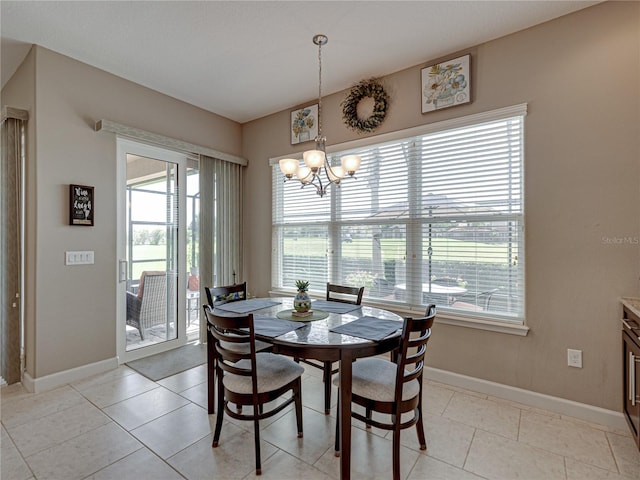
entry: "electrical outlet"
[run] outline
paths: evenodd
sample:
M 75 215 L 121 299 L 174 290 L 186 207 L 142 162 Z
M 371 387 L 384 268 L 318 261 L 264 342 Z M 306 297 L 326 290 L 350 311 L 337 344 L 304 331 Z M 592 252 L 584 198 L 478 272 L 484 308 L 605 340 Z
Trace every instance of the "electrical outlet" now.
M 578 368 L 582 368 L 582 350 L 569 349 L 567 350 L 568 366 Z

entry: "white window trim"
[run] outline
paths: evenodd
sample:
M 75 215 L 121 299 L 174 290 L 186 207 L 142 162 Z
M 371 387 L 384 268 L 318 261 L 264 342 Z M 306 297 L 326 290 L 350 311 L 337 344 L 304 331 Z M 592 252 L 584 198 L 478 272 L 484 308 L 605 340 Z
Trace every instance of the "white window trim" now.
M 327 153 L 331 153 L 363 147 L 373 144 L 382 143 L 426 134 L 471 125 L 488 121 L 493 121 L 514 116 L 526 116 L 527 112 L 527 103 L 512 106 L 443 121 L 419 126 L 403 130 L 396 131 L 333 145 L 326 147 Z M 302 151 L 297 152 L 293 152 L 275 157 L 269 158 L 269 165 L 274 166 L 278 163 L 280 159 L 287 158 L 296 153 L 302 156 Z
M 515 116 L 526 117 L 528 109 L 527 103 L 523 103 L 502 108 L 406 129 L 333 145 L 326 147 L 327 153 L 354 149 L 374 144 L 402 139 L 450 129 L 472 125 L 488 121 L 494 121 Z M 525 307 L 523 314 L 522 322 L 515 322 L 510 320 L 500 321 L 493 318 L 487 318 L 480 314 L 472 312 L 459 313 L 451 311 L 442 305 L 438 310 L 437 323 L 519 336 L 526 336 L 530 330 L 526 323 L 526 288 L 523 294 L 523 300 Z M 367 300 L 366 304 L 374 307 L 383 308 L 403 316 L 422 315 L 424 311 L 424 306 L 413 307 L 409 305 L 397 306 Z M 279 160 L 297 154 L 301 157 L 302 152 L 296 152 L 269 158 L 269 165 L 272 167 L 278 164 Z M 293 292 L 287 289 L 273 288 L 269 293 L 272 296 L 289 295 Z M 526 226 L 526 212 L 523 212 L 522 217 Z
M 530 329 L 526 324 L 515 323 L 511 321 L 507 322 L 501 322 L 494 319 L 488 319 L 479 314 L 473 312 L 461 314 L 450 311 L 445 307 L 438 307 L 436 321 L 436 323 L 441 324 L 461 327 L 519 336 L 526 336 Z M 402 306 L 395 307 L 386 303 L 380 303 L 373 301 L 367 300 L 362 302 L 370 307 L 379 308 L 393 312 L 404 317 L 415 317 L 424 315 L 424 306 L 414 307 L 406 306 Z M 274 298 L 281 297 L 287 297 L 295 294 L 295 289 L 283 289 L 275 288 L 269 291 L 269 295 Z M 309 295 L 313 298 L 324 299 L 325 298 L 315 295 Z

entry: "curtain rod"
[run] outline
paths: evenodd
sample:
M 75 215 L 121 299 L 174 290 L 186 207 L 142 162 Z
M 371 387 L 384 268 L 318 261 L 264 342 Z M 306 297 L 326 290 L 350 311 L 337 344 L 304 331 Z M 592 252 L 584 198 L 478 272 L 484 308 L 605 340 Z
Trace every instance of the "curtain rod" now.
M 185 152 L 190 153 L 200 154 L 215 158 L 232 163 L 239 164 L 243 166 L 247 166 L 248 162 L 245 158 L 222 152 L 206 147 L 179 140 L 133 127 L 120 124 L 105 119 L 101 119 L 95 123 L 95 132 L 105 131 L 133 139 L 147 142 Z
M 28 111 L 11 107 L 5 106 L 2 109 L 1 123 L 2 121 L 3 123 L 6 119 L 11 118 L 19 120 L 28 121 Z

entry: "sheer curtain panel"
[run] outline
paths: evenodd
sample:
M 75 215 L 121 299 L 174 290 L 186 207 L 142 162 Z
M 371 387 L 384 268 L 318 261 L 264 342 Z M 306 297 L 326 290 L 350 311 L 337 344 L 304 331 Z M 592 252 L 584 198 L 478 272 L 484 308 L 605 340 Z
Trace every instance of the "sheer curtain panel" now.
M 26 111 L 5 107 L 2 112 L 1 145 L 2 166 L 0 171 L 1 213 L 0 223 L 2 271 L 1 276 L 1 292 L 2 318 L 0 324 L 1 354 L 1 376 L 9 384 L 19 382 L 21 378 L 20 351 L 21 347 L 21 288 L 22 284 L 21 267 L 22 258 L 21 211 L 21 203 L 22 168 L 25 152 L 25 127 L 28 116 Z

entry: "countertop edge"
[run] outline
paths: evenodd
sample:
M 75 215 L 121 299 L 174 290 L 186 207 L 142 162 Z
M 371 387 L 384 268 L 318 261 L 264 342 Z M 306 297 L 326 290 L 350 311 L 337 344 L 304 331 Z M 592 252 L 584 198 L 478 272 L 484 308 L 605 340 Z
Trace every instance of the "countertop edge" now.
M 621 297 L 619 299 L 623 306 L 627 308 L 636 315 L 640 317 L 640 297 Z

